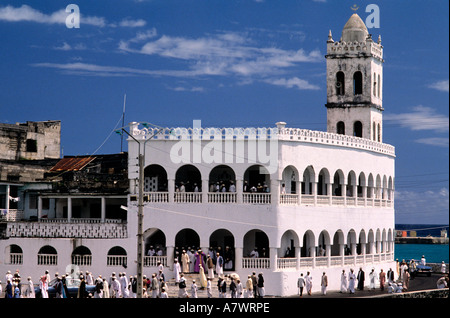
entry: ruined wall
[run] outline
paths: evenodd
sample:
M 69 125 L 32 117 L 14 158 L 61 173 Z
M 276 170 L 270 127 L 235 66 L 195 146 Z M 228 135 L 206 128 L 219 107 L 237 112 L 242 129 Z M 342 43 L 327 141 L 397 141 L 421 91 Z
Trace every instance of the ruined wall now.
M 25 123 L 7 124 L 0 124 L 0 159 L 13 160 L 19 160 L 23 159 L 28 160 L 53 159 L 60 158 L 60 145 L 61 125 L 61 121 L 54 121 L 32 122 L 29 121 Z

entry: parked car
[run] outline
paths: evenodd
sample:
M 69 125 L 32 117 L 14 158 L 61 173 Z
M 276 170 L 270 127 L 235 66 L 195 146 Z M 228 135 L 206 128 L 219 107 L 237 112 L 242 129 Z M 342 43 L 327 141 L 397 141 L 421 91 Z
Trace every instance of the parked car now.
M 431 275 L 432 271 L 432 267 L 424 265 L 419 264 L 417 265 L 416 266 L 416 272 L 415 274 L 417 275 L 421 273 L 426 274 L 429 278 Z
M 67 298 L 77 298 L 78 294 L 78 290 L 81 282 L 81 280 L 76 278 L 66 278 L 66 285 L 69 293 L 69 297 Z M 55 298 L 56 296 L 56 290 L 54 286 L 55 286 L 56 282 L 56 278 L 49 282 L 48 293 L 49 298 Z M 89 293 L 93 295 L 95 289 L 95 285 L 87 285 L 86 283 L 86 293 L 85 298 Z M 41 291 L 38 285 L 36 288 L 35 286 L 35 292 L 36 298 L 41 298 Z

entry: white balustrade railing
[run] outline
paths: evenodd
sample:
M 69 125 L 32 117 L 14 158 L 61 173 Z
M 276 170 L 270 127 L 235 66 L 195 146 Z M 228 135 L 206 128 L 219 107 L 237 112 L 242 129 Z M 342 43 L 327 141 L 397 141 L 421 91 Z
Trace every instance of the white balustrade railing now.
M 160 262 L 165 268 L 167 265 L 167 256 L 144 256 L 143 266 L 146 267 L 157 267 Z
M 92 264 L 92 255 L 83 255 L 73 254 L 71 258 L 72 258 L 72 264 L 74 264 L 80 266 L 91 266 Z
M 270 259 L 268 258 L 242 258 L 242 268 L 245 269 L 269 269 L 270 267 Z
M 208 195 L 208 203 L 236 203 L 237 201 L 237 193 L 231 192 L 209 192 Z
M 58 255 L 56 254 L 38 254 L 37 265 L 57 265 L 58 257 Z
M 174 198 L 174 202 L 179 203 L 202 203 L 202 193 L 198 192 L 176 192 Z
M 144 192 L 144 200 L 145 202 L 160 203 L 165 203 L 169 202 L 169 192 Z
M 297 266 L 297 258 L 278 258 L 277 261 L 277 268 L 281 270 L 282 269 L 295 269 Z
M 271 202 L 271 194 L 269 193 L 243 193 L 243 203 L 246 204 L 270 204 Z
M 127 256 L 125 255 L 108 255 L 107 258 L 107 266 L 126 266 L 127 264 Z
M 287 205 L 297 205 L 298 203 L 298 198 L 299 198 L 297 194 L 281 194 L 280 197 L 280 204 Z
M 23 264 L 23 254 L 21 253 L 10 253 L 10 264 L 13 265 L 18 265 Z

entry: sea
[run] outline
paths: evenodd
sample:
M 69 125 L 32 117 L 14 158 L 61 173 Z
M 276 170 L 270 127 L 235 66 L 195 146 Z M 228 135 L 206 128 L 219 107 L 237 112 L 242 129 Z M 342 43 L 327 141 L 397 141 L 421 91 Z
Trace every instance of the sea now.
M 395 252 L 394 257 L 400 260 L 404 259 L 406 260 L 411 259 L 420 260 L 423 254 L 424 255 L 427 263 L 440 263 L 443 261 L 449 263 L 449 244 L 395 244 Z M 412 230 L 416 231 L 418 237 L 424 237 L 429 236 L 440 237 L 442 229 L 446 229 L 449 235 L 449 224 L 395 224 L 395 230 L 405 230 L 409 231 Z

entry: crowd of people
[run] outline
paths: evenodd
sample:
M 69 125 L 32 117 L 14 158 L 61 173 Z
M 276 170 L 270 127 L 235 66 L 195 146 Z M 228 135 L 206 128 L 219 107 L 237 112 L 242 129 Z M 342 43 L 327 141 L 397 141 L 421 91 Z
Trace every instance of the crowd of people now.
M 61 298 L 137 298 L 137 276 L 127 276 L 125 272 L 120 272 L 117 276 L 114 271 L 108 279 L 99 274 L 96 278 L 90 271 L 67 273 L 63 275 L 55 273 L 52 281 L 48 269 L 39 279 L 39 288 L 36 289 L 31 277 L 27 277 L 27 281 L 23 282 L 18 269 L 14 274 L 7 270 L 5 282 L 4 298 L 49 298 L 49 285 L 51 285 L 53 293 L 52 297 Z M 265 296 L 264 279 L 263 274 L 252 272 L 244 283 L 237 274 L 224 275 L 223 267 L 225 263 L 221 253 L 216 253 L 214 263 L 210 254 L 206 255 L 199 249 L 195 254 L 194 268 L 190 267 L 190 261 L 177 258 L 174 259 L 173 273 L 175 277 L 175 284 L 170 287 L 178 289 L 178 298 L 198 298 L 198 289 L 205 289 L 208 298 L 213 298 L 213 279 L 217 277 L 218 298 L 261 298 Z M 378 274 L 373 267 L 367 277 L 369 290 L 375 290 L 378 282 L 379 289 L 388 293 L 401 293 L 409 290 L 409 282 L 416 274 L 418 265 L 425 265 L 426 261 L 424 255 L 420 261 L 411 260 L 410 262 L 396 260 L 396 267 L 394 271 L 391 267 L 386 273 L 381 268 Z M 143 297 L 150 298 L 168 298 L 169 285 L 164 274 L 165 267 L 159 262 L 157 272 L 148 277 L 143 274 Z M 362 291 L 366 286 L 366 274 L 361 267 L 356 274 L 352 268 L 348 273 L 343 268 L 340 278 L 340 292 L 354 294 L 356 289 Z M 311 295 L 313 280 L 311 273 L 307 272 L 304 278 L 302 272 L 297 282 L 299 294 L 301 298 L 305 289 L 307 294 Z M 442 262 L 440 271 L 442 275 L 437 282 L 437 288 L 448 288 L 448 276 L 446 272 L 446 264 Z M 328 278 L 325 271 L 320 278 L 321 294 L 326 296 L 328 284 Z M 193 279 L 189 287 L 185 274 L 193 272 L 199 274 L 199 280 Z M 4 290 L 0 280 L 0 296 Z M 208 269 L 205 274 L 204 267 Z M 75 285 L 76 292 L 72 290 Z M 182 255 L 187 255 L 185 250 Z M 70 286 L 72 292 L 68 292 Z M 78 282 L 73 284 L 74 279 Z
M 369 285 L 369 290 L 376 290 L 378 281 L 380 291 L 386 290 L 389 293 L 401 293 L 409 290 L 409 283 L 417 274 L 417 265 L 426 265 L 426 260 L 424 255 L 418 263 L 413 259 L 409 263 L 404 260 L 400 262 L 396 259 L 396 267 L 395 271 L 391 268 L 385 273 L 382 268 L 378 274 L 373 267 L 368 275 Z M 348 274 L 343 268 L 340 278 L 340 293 L 347 293 L 354 294 L 356 290 L 364 290 L 366 283 L 366 274 L 361 267 L 356 274 L 352 268 Z M 312 277 L 309 271 L 304 278 L 302 272 L 297 282 L 298 292 L 301 298 L 305 289 L 308 295 L 311 295 L 312 285 Z M 444 260 L 441 265 L 440 271 L 442 275 L 438 280 L 436 284 L 438 289 L 448 287 L 449 276 L 446 273 L 446 265 Z M 320 280 L 321 294 L 326 295 L 328 284 L 328 277 L 324 271 Z

